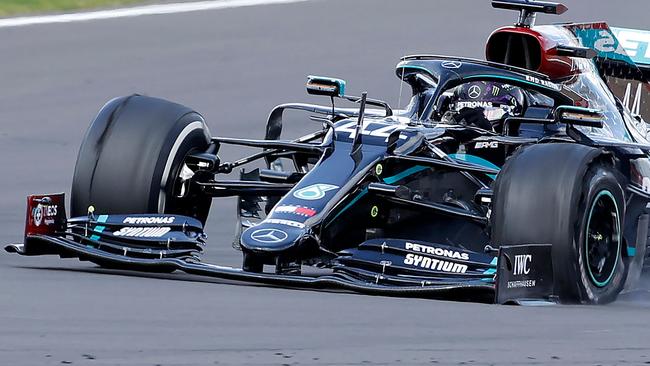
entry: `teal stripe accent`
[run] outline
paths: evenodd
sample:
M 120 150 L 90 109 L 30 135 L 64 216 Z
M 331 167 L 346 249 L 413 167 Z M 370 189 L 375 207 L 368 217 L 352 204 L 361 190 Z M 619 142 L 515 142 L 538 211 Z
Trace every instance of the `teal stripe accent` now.
M 591 220 L 593 212 L 600 197 L 605 196 L 609 197 L 614 204 L 616 216 L 617 218 L 619 212 L 617 204 L 615 199 L 613 195 L 610 191 L 605 189 L 599 192 L 593 200 L 589 214 L 585 231 L 585 238 L 587 238 Z M 587 271 L 593 283 L 598 287 L 604 287 L 610 282 L 613 277 L 616 270 L 617 262 L 614 262 L 614 266 L 611 272 L 606 280 L 601 282 L 597 280 L 592 272 L 589 262 L 589 256 L 586 256 Z M 616 257 L 620 256 L 621 246 L 621 242 L 620 225 L 617 221 L 618 243 Z M 585 249 L 588 253 L 589 243 L 587 239 L 585 239 Z
M 97 226 L 93 228 L 93 231 L 98 233 L 102 233 L 106 228 L 105 226 Z M 100 240 L 100 236 L 95 234 L 94 234 L 90 236 L 90 240 L 92 240 L 96 241 Z
M 101 223 L 105 223 L 108 219 L 109 216 L 107 215 L 100 215 L 97 220 L 97 222 Z
M 496 273 L 496 269 L 492 268 L 490 268 L 483 272 L 484 275 L 492 275 Z
M 424 166 L 415 166 L 405 170 L 400 173 L 393 176 L 384 178 L 384 182 L 388 184 L 392 184 L 397 182 L 411 175 L 424 170 L 428 168 Z
M 366 188 L 365 188 L 354 198 L 340 211 L 335 216 L 330 222 L 330 223 L 334 221 L 337 218 L 344 212 L 350 208 L 352 206 L 359 200 L 368 193 L 368 189 Z
M 329 81 L 337 84 L 339 88 L 339 96 L 343 96 L 345 95 L 346 87 L 346 81 L 342 79 L 336 78 L 319 76 L 313 75 L 309 75 L 308 77 L 308 81 L 312 81 L 314 79 L 328 80 Z
M 496 268 L 488 268 L 482 273 L 485 275 L 494 275 L 496 272 Z M 496 258 L 495 256 L 490 263 L 490 266 L 492 266 L 496 267 L 498 260 L 497 256 Z
M 414 166 L 399 173 L 393 176 L 388 177 L 384 178 L 384 182 L 388 184 L 392 184 L 401 180 L 405 178 L 410 175 L 414 174 L 428 168 L 424 166 Z M 328 224 L 332 222 L 337 218 L 344 212 L 354 205 L 355 203 L 368 193 L 368 189 L 366 187 L 340 211 L 328 222 Z
M 650 31 L 612 27 L 609 29 L 614 33 L 616 40 L 615 44 L 611 46 L 614 47 L 621 44 L 619 39 L 621 32 L 626 32 L 628 40 L 626 51 L 630 53 L 624 56 L 614 51 L 610 52 L 598 51 L 602 54 L 607 57 L 616 59 L 623 58 L 631 59 L 634 63 L 642 65 L 650 65 Z M 592 35 L 593 42 L 594 46 L 596 42 L 603 39 L 603 37 L 598 35 L 597 30 L 592 30 L 595 34 Z M 630 54 L 634 54 L 634 56 L 630 56 Z M 611 48 L 615 50 L 618 48 Z
M 491 169 L 500 170 L 501 168 L 489 161 L 477 156 L 469 154 L 449 154 L 448 156 L 455 159 L 464 161 L 485 167 Z M 491 179 L 496 179 L 496 175 L 488 174 Z
M 636 255 L 636 248 L 634 247 L 629 247 L 628 245 L 627 249 L 627 253 L 628 257 L 632 257 Z
M 604 29 L 573 29 L 573 33 L 578 37 L 583 47 L 587 47 L 597 51 L 599 58 L 619 60 L 631 65 L 635 63 L 626 52 L 619 52 L 623 48 L 618 39 L 618 33 L 626 29 L 612 27 L 608 30 Z M 606 41 L 608 51 L 604 51 L 602 47 L 596 45 L 596 43 Z M 645 54 L 645 50 L 638 50 L 637 55 L 641 55 Z M 641 41 L 644 37 L 636 37 L 634 38 L 641 38 L 636 41 Z

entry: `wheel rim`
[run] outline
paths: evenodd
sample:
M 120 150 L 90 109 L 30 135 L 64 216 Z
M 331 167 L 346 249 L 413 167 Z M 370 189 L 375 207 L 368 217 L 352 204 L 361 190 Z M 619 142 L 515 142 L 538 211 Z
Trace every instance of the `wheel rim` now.
M 607 190 L 603 190 L 598 193 L 594 199 L 590 209 L 586 227 L 585 238 L 585 245 L 586 269 L 593 284 L 599 287 L 604 287 L 610 282 L 615 272 L 620 252 L 621 243 L 620 236 L 620 219 L 619 210 L 615 199 L 612 193 Z

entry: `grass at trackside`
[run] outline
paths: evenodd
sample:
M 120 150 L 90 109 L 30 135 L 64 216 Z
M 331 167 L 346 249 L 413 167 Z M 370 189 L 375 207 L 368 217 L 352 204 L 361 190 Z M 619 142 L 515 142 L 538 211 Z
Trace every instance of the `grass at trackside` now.
M 144 2 L 141 0 L 0 0 L 0 17 L 4 17 L 29 14 L 38 14 L 54 12 L 62 12 L 87 9 L 113 7 L 117 6 L 134 4 Z

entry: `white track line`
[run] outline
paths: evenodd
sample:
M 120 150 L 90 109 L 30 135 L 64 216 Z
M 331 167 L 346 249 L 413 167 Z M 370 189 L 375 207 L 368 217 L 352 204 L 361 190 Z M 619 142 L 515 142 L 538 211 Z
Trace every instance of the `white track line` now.
M 179 13 L 251 6 L 273 4 L 280 4 L 301 2 L 310 0 L 212 0 L 210 1 L 203 1 L 142 6 L 136 7 L 106 10 L 54 15 L 20 17 L 12 18 L 0 19 L 0 28 L 7 27 L 15 27 L 39 24 L 66 23 L 115 18 Z

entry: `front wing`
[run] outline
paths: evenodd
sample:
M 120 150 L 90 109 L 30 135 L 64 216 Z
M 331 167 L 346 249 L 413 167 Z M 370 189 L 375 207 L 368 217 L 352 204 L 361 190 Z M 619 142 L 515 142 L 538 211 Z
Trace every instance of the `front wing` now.
M 314 273 L 303 272 L 302 268 L 276 269 L 276 273 L 254 272 L 236 268 L 201 262 L 200 256 L 206 241 L 202 223 L 193 218 L 177 215 L 94 215 L 92 207 L 87 217 L 66 219 L 63 194 L 28 196 L 24 243 L 5 246 L 6 251 L 27 256 L 50 255 L 91 261 L 104 267 L 154 272 L 169 272 L 180 271 L 190 274 L 222 279 L 298 288 L 347 290 L 366 294 L 407 297 L 420 297 L 503 303 L 517 303 L 523 300 L 553 300 L 553 274 L 550 245 L 534 245 L 503 246 L 497 250 L 487 247 L 489 253 L 481 253 L 455 247 L 412 240 L 381 238 L 369 239 L 353 248 L 311 261 L 322 269 Z
M 492 303 L 523 303 L 527 301 L 554 301 L 552 294 L 552 273 L 548 273 L 548 266 L 541 268 L 535 267 L 534 263 L 550 263 L 550 250 L 546 251 L 539 245 L 520 246 L 501 249 L 499 254 L 500 262 L 494 271 L 496 280 L 456 278 L 417 280 L 413 277 L 378 272 L 353 266 L 347 266 L 341 262 L 326 274 L 301 275 L 246 272 L 238 268 L 200 262 L 195 257 L 167 257 L 160 255 L 145 255 L 136 252 L 122 253 L 101 249 L 101 242 L 94 245 L 83 244 L 68 237 L 38 234 L 31 234 L 25 237 L 30 249 L 24 244 L 9 245 L 5 249 L 9 252 L 27 255 L 56 254 L 65 258 L 77 258 L 94 262 L 112 268 L 136 269 L 147 272 L 170 272 L 176 270 L 190 274 L 222 279 L 295 288 L 341 290 L 349 291 L 372 295 L 431 298 Z M 531 267 L 531 262 L 515 264 L 514 258 L 521 252 L 536 259 Z M 513 280 L 513 265 L 519 265 L 521 279 Z M 510 289 L 510 283 L 524 284 Z

